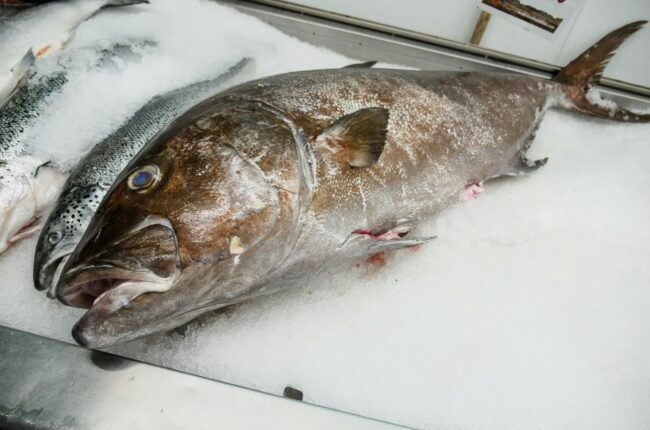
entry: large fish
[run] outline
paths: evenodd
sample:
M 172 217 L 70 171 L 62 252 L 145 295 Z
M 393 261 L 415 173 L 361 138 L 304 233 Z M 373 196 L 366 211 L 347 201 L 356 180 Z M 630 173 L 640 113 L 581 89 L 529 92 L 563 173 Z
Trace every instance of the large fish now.
M 621 42 L 644 24 L 639 21 L 612 32 L 562 70 L 551 81 L 518 75 L 361 69 L 357 68 L 291 73 L 255 81 L 230 90 L 191 109 L 154 138 L 122 172 L 98 208 L 82 240 L 64 267 L 55 294 L 65 304 L 90 309 L 73 327 L 75 341 L 89 347 L 102 347 L 173 328 L 210 310 L 300 284 L 301 274 L 383 251 L 420 245 L 431 238 L 409 237 L 411 227 L 474 190 L 485 180 L 506 175 L 517 176 L 542 167 L 546 160 L 529 161 L 525 154 L 546 109 L 557 106 L 599 117 L 632 122 L 650 122 L 650 116 L 590 102 L 586 90 L 600 78 L 604 65 Z
M 37 290 L 48 289 L 57 281 L 56 275 L 79 242 L 100 202 L 119 173 L 150 139 L 180 114 L 199 102 L 217 94 L 228 82 L 240 77 L 249 60 L 243 59 L 224 73 L 214 78 L 184 87 L 154 98 L 139 110 L 118 129 L 93 148 L 77 165 L 71 173 L 55 206 L 46 222 L 37 244 L 34 269 L 34 280 Z M 49 295 L 54 298 L 52 290 Z
M 52 98 L 63 92 L 70 71 L 68 67 L 63 65 L 50 75 L 30 77 L 27 84 L 19 89 L 13 98 L 0 108 L 0 252 L 4 251 L 9 245 L 31 234 L 40 228 L 38 221 L 57 198 L 65 180 L 65 174 L 51 164 L 39 154 L 34 153 L 34 146 L 39 146 L 32 140 L 31 131 L 47 110 Z M 87 65 L 107 70 L 118 67 L 116 61 L 135 61 L 140 58 L 139 48 L 150 45 L 149 41 L 135 41 L 117 43 L 111 47 L 97 52 L 97 63 Z
M 35 58 L 41 58 L 64 49 L 74 31 L 80 24 L 103 8 L 110 6 L 120 6 L 148 2 L 144 0 L 69 0 L 45 4 L 22 11 L 13 16 L 0 20 L 0 106 L 13 95 L 25 76 Z

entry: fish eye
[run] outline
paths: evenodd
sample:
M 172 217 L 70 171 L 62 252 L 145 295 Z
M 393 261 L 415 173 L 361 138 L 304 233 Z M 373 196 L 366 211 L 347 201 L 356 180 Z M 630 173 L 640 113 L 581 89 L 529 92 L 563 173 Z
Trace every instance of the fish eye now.
M 129 176 L 127 182 L 128 188 L 134 191 L 142 192 L 152 187 L 158 180 L 160 176 L 159 168 L 155 165 L 151 164 L 147 164 L 134 170 Z
M 61 233 L 57 231 L 54 231 L 50 233 L 49 234 L 47 237 L 48 242 L 53 245 L 57 243 L 61 240 L 62 236 L 62 234 Z

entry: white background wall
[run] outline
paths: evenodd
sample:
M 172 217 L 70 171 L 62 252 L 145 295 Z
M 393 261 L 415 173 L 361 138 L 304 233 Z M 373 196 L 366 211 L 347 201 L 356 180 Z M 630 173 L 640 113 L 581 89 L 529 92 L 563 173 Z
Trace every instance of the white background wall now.
M 498 16 L 493 16 L 482 40 L 481 46 L 561 66 L 568 62 L 608 32 L 624 24 L 641 19 L 650 19 L 650 0 L 586 0 L 566 40 L 562 41 L 549 40 L 538 34 L 526 30 Z M 477 0 L 291 0 L 295 3 L 417 31 L 462 42 L 468 42 L 480 13 Z M 606 71 L 605 76 L 650 87 L 650 24 L 622 46 Z

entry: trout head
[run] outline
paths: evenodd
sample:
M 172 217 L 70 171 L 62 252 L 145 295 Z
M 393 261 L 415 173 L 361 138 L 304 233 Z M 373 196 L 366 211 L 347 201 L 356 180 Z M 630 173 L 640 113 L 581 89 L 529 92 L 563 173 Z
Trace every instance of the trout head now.
M 73 328 L 73 338 L 86 347 L 103 347 L 173 328 L 209 310 L 237 302 L 261 292 L 264 279 L 286 259 L 296 236 L 295 232 L 298 224 L 299 192 L 296 185 L 300 175 L 291 128 L 278 116 L 250 103 L 221 106 L 216 101 L 201 104 L 177 120 L 150 143 L 119 176 L 100 205 L 80 243 L 65 264 L 56 287 L 56 297 L 65 304 L 89 309 Z

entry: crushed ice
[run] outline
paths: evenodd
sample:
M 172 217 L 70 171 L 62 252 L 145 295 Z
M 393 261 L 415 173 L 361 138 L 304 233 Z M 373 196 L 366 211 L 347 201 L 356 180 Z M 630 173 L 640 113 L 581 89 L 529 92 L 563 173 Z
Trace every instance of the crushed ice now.
M 484 196 L 468 204 L 454 206 L 421 229 L 439 237 L 418 252 L 403 251 L 389 258 L 387 266 L 379 270 L 362 266 L 304 282 L 306 288 L 258 299 L 190 325 L 187 329 L 114 348 L 113 352 L 276 394 L 288 383 L 304 391 L 306 401 L 420 428 L 546 428 L 575 427 L 596 429 L 648 427 L 650 332 L 650 248 L 650 200 L 645 190 L 650 189 L 650 126 L 607 123 L 551 111 L 541 125 L 530 158 L 550 157 L 549 163 L 533 175 L 486 184 Z M 294 70 L 343 66 L 351 60 L 292 39 L 258 20 L 212 2 L 195 0 L 160 0 L 134 10 L 106 11 L 80 27 L 68 50 L 56 61 L 40 63 L 39 74 L 66 65 L 71 79 L 34 132 L 35 149 L 70 164 L 154 94 L 213 76 L 246 55 L 256 60 L 255 77 Z M 33 288 L 30 275 L 35 238 L 30 238 L 0 257 L 0 324 L 71 342 L 70 329 L 83 312 L 50 300 Z M 86 68 L 97 55 L 91 47 L 109 47 L 127 41 L 151 41 L 140 48 L 141 60 L 121 62 L 112 70 Z

